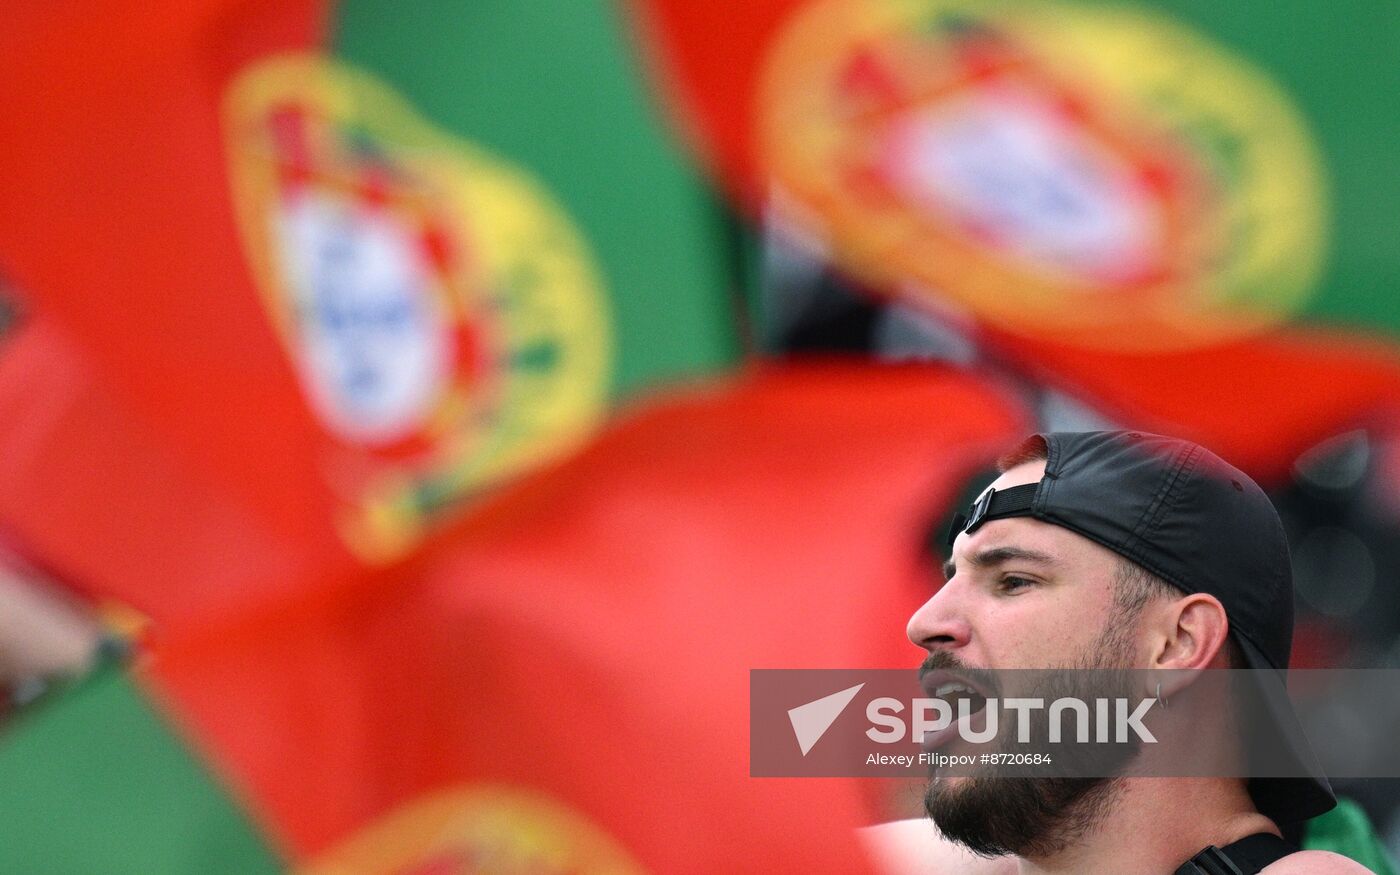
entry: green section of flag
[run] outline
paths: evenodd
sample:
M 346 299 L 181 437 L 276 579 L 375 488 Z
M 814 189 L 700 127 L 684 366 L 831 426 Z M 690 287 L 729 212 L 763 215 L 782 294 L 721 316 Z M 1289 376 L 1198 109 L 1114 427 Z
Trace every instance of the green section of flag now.
M 243 815 L 176 738 L 130 680 L 117 667 L 109 667 L 23 714 L 0 737 L 0 871 L 60 875 L 191 875 L 254 875 L 284 871 L 281 864 Z
M 1364 811 L 1356 802 L 1346 798 L 1339 798 L 1337 808 L 1307 822 L 1302 845 L 1305 849 L 1330 851 L 1350 858 L 1361 864 L 1377 875 L 1396 875 L 1396 869 Z
M 1336 3 L 1317 3 L 1310 0 L 1223 2 L 1216 0 L 1159 0 L 1151 4 L 1208 36 L 1259 67 L 1288 94 L 1302 113 L 1323 154 L 1331 215 L 1326 264 L 1319 288 L 1299 318 L 1308 321 L 1374 327 L 1400 335 L 1400 194 L 1400 164 L 1394 144 L 1400 141 L 1400 114 L 1394 111 L 1394 96 L 1400 88 L 1400 4 L 1348 0 Z
M 516 0 L 433 0 L 388 6 L 376 0 L 349 0 L 338 6 L 334 50 L 340 58 L 386 80 L 437 126 L 487 148 L 539 178 L 577 224 L 601 264 L 615 330 L 614 394 L 619 396 L 660 381 L 713 371 L 731 363 L 737 355 L 724 213 L 713 194 L 673 140 L 648 89 L 622 9 L 604 0 L 559 0 L 547 3 Z

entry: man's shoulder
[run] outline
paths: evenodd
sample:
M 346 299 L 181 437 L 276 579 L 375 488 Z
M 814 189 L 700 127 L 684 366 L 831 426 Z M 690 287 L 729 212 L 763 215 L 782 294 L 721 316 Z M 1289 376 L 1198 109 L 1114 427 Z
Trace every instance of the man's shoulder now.
M 1371 870 L 1348 858 L 1332 852 L 1316 850 L 1304 850 L 1280 859 L 1262 869 L 1260 875 L 1371 875 Z
M 1015 871 L 1014 861 L 1009 858 L 980 858 L 963 847 L 945 839 L 929 819 L 918 818 L 884 823 L 859 829 L 858 834 L 868 853 L 886 875 L 942 875 L 947 872 L 964 875 L 1004 875 Z

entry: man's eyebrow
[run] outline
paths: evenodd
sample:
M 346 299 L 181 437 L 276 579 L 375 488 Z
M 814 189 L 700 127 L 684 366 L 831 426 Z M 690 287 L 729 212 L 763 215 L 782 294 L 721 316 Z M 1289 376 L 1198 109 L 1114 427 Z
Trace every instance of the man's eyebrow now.
M 989 548 L 968 558 L 969 563 L 975 566 L 988 567 L 1010 561 L 1017 560 L 1046 564 L 1053 564 L 1058 561 L 1054 556 L 1038 551 L 1012 546 Z M 956 563 L 951 558 L 944 562 L 943 569 L 945 580 L 950 579 L 956 572 Z

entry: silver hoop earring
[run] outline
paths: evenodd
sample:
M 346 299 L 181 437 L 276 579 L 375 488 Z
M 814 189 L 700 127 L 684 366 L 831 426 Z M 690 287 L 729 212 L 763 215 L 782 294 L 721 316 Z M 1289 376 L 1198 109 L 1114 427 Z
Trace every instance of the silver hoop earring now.
M 1168 703 L 1167 699 L 1163 698 L 1161 694 L 1161 685 L 1159 681 L 1156 685 L 1156 699 L 1164 710 L 1168 707 Z

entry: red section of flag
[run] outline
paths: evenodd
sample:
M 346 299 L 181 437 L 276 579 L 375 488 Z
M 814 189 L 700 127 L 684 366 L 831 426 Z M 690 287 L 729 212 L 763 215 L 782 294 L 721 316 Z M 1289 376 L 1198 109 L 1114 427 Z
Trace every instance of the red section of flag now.
M 1193 440 L 1211 448 L 1268 487 L 1287 481 L 1291 464 L 1309 447 L 1349 429 L 1377 425 L 1392 431 L 1400 419 L 1400 356 L 1390 344 L 1352 333 L 1320 329 L 1292 328 L 1262 336 L 1203 348 L 1151 354 L 1118 353 L 1056 345 L 1032 339 L 987 333 L 988 342 L 1037 379 L 1079 396 L 1123 426 L 1144 428 Z
M 155 621 L 155 636 L 206 624 L 285 599 L 292 590 L 311 581 L 335 559 L 326 542 L 299 542 L 269 527 L 266 520 L 226 490 L 204 468 L 169 452 L 166 437 L 132 414 L 80 346 L 50 320 L 33 313 L 13 335 L 0 340 L 0 508 L 0 525 L 21 547 L 61 579 L 91 598 L 121 601 Z
M 310 860 L 389 812 L 427 793 L 481 783 L 532 788 L 579 812 L 630 850 L 650 872 L 864 872 L 851 828 L 869 817 L 858 783 L 750 779 L 748 772 L 748 670 L 763 667 L 916 666 L 921 652 L 903 639 L 906 618 L 934 586 L 922 548 L 928 524 L 972 472 L 984 466 L 1027 428 L 1021 413 L 992 384 L 936 367 L 832 366 L 761 372 L 642 409 L 612 428 L 575 459 L 511 487 L 415 560 L 368 585 L 211 639 L 170 642 L 155 667 L 157 681 L 298 857 Z
M 697 3 L 690 0 L 631 0 L 634 17 L 655 77 L 667 99 L 669 109 L 709 168 L 744 208 L 758 209 L 765 194 L 754 144 L 756 117 L 756 91 L 768 48 L 785 23 L 808 0 L 757 0 L 741 4 Z
M 227 83 L 247 62 L 268 54 L 318 46 L 325 12 L 322 0 L 233 2 L 229 0 L 145 3 L 112 0 L 95 4 L 17 4 L 0 11 L 0 47 L 9 73 L 0 79 L 0 141 L 5 143 L 5 185 L 0 188 L 0 269 L 77 345 L 103 379 L 111 407 L 147 427 L 176 467 L 200 471 L 218 499 L 238 502 L 281 540 L 331 542 L 329 496 L 317 451 L 323 431 L 310 412 L 256 290 L 235 227 L 220 109 Z

